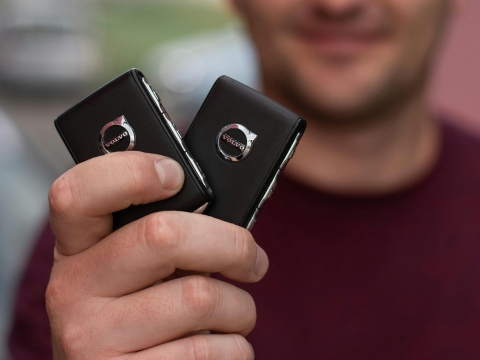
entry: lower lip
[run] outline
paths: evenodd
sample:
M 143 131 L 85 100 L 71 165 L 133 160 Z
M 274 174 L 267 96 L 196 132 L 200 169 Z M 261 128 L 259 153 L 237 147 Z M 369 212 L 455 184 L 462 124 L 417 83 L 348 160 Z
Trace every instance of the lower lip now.
M 350 57 L 358 55 L 367 50 L 379 44 L 383 38 L 374 36 L 362 38 L 342 37 L 333 37 L 305 34 L 301 36 L 303 41 L 307 43 L 307 45 L 319 51 L 323 54 L 330 56 L 340 57 Z

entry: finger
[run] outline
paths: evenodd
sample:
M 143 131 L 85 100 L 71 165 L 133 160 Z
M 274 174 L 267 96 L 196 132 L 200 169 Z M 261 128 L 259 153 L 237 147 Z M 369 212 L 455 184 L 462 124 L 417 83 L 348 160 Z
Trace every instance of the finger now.
M 196 331 L 209 330 L 225 333 L 236 333 L 246 336 L 254 328 L 256 320 L 256 311 L 253 299 L 247 292 L 225 282 L 197 275 L 175 280 L 159 285 L 154 286 L 136 293 L 116 299 L 103 308 L 102 313 L 106 318 L 110 319 L 106 324 L 107 328 L 102 330 L 109 335 L 108 339 L 102 339 L 105 347 L 119 349 L 123 354 L 144 349 L 179 338 Z M 128 316 L 114 316 L 120 313 L 128 313 Z
M 188 276 L 196 275 L 200 275 L 209 277 L 211 273 L 196 271 L 192 271 L 186 270 L 176 269 L 174 273 L 160 281 L 159 283 L 169 281 Z
M 142 351 L 132 355 L 128 360 L 148 360 L 152 359 L 167 360 L 197 360 L 201 359 L 210 360 L 254 360 L 254 351 L 252 347 L 244 337 L 234 334 L 225 334 L 223 335 L 199 335 L 171 342 Z
M 205 272 L 218 272 L 231 279 L 246 282 L 257 282 L 264 276 L 268 268 L 268 259 L 266 254 L 255 242 L 251 234 L 243 228 L 207 216 L 180 212 L 161 212 L 150 215 L 123 227 L 86 251 L 72 258 L 67 262 L 54 267 L 54 274 L 69 274 L 76 277 L 76 288 L 85 293 L 101 297 L 117 297 L 143 289 L 173 274 L 176 269 Z
M 58 253 L 62 255 L 72 255 L 80 252 L 90 247 L 112 232 L 112 213 L 126 208 L 132 205 L 144 204 L 165 199 L 176 194 L 183 187 L 184 175 L 183 170 L 180 165 L 171 159 L 158 155 L 135 152 L 115 153 L 91 159 L 76 166 L 68 171 L 53 183 L 49 194 L 51 227 L 56 236 Z

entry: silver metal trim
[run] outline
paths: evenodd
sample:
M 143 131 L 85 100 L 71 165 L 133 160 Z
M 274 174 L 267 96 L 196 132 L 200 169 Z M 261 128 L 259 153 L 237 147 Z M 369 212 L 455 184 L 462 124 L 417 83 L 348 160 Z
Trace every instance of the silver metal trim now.
M 279 176 L 280 176 L 282 171 L 283 170 L 279 169 L 270 184 L 266 191 L 265 191 L 264 195 L 259 203 L 258 208 L 262 208 L 267 199 L 269 199 L 273 192 L 273 191 L 277 184 Z
M 172 134 L 180 145 L 186 150 L 182 143 L 183 139 L 176 126 L 170 119 L 160 100 L 160 99 L 152 87 L 148 82 L 145 77 L 142 77 L 142 81 L 144 86 L 147 91 L 162 115 L 162 119 L 163 118 L 167 124 Z
M 159 109 L 162 114 L 166 111 L 165 110 L 162 105 L 158 96 L 146 79 L 145 77 L 142 77 L 142 81 L 147 91 Z
M 185 152 L 185 153 L 190 163 L 194 169 L 196 173 L 197 176 L 204 186 L 204 187 L 208 189 L 209 187 L 205 176 L 203 172 L 200 168 L 197 162 L 196 162 L 188 151 Z
M 267 200 L 270 198 L 271 194 L 271 190 L 268 190 L 264 195 L 258 206 L 260 208 L 262 208 Z
M 234 162 L 238 162 L 246 158 L 250 153 L 254 143 L 258 136 L 258 135 L 254 133 L 241 124 L 230 124 L 223 127 L 218 133 L 216 137 L 215 143 L 217 151 L 224 159 Z M 247 139 L 247 143 L 242 151 L 242 153 L 237 156 L 233 156 L 223 151 L 220 145 L 221 136 L 230 129 L 237 129 L 243 132 Z
M 171 133 L 174 137 L 184 153 L 187 157 L 190 163 L 194 169 L 198 179 L 204 186 L 205 188 L 209 189 L 209 185 L 203 172 L 198 164 L 193 158 L 188 151 L 187 147 L 181 134 L 177 128 L 175 124 L 170 118 L 163 106 L 158 95 L 152 87 L 148 82 L 145 77 L 142 77 L 142 81 L 147 91 L 157 107 L 160 111 L 162 118 L 166 123 Z
M 261 200 L 258 205 L 256 210 L 254 214 L 250 220 L 247 226 L 247 230 L 251 230 L 256 221 L 256 216 L 257 218 L 258 213 L 265 203 L 271 196 L 278 182 L 278 180 L 284 168 L 288 162 L 293 156 L 296 148 L 303 133 L 298 133 L 294 141 L 281 164 L 279 169 L 272 180 L 270 184 L 266 190 Z
M 286 165 L 287 165 L 289 161 L 293 156 L 295 152 L 297 146 L 302 135 L 302 133 L 298 133 L 290 149 L 280 167 L 280 169 L 284 169 Z
M 206 203 L 199 208 L 192 213 L 199 214 L 203 214 L 204 212 L 210 204 L 208 201 L 207 203 Z
M 180 144 L 184 151 L 186 151 L 186 147 L 185 147 L 183 142 L 183 138 L 173 122 L 166 117 L 166 113 L 162 114 L 162 115 L 167 124 L 170 129 L 170 130 L 178 143 Z
M 122 115 L 113 121 L 106 124 L 101 130 L 99 136 L 99 144 L 101 151 L 105 154 L 111 153 L 105 146 L 105 134 L 108 129 L 114 126 L 118 126 L 123 128 L 128 132 L 130 142 L 127 149 L 124 151 L 130 151 L 134 149 L 136 142 L 136 138 L 135 133 L 133 129 L 129 124 L 125 116 Z
M 247 230 L 250 231 L 251 231 L 257 219 L 257 216 L 260 210 L 257 208 L 254 213 L 246 227 Z

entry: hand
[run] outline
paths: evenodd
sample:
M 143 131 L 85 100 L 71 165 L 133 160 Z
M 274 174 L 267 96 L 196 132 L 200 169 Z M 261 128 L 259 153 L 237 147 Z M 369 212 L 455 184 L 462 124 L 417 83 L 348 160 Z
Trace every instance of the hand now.
M 254 359 L 253 350 L 244 337 L 253 329 L 256 319 L 255 303 L 248 293 L 230 284 L 204 276 L 190 274 L 218 272 L 231 279 L 243 282 L 257 282 L 264 276 L 268 267 L 268 259 L 264 251 L 258 247 L 249 232 L 242 228 L 207 216 L 180 212 L 162 212 L 149 215 L 112 233 L 112 213 L 134 204 L 144 204 L 171 197 L 181 189 L 184 177 L 182 168 L 174 161 L 158 155 L 131 152 L 110 154 L 92 159 L 76 166 L 56 180 L 50 191 L 51 225 L 56 237 L 55 261 L 46 295 L 48 312 L 52 330 L 55 359 L 166 359 L 173 360 Z M 205 330 L 212 330 L 221 334 L 211 334 Z M 179 273 L 191 275 L 178 278 Z

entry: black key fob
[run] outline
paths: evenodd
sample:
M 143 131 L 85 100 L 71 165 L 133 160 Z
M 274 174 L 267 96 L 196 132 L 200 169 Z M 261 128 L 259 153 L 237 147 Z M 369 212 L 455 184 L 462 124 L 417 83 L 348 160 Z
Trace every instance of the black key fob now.
M 272 193 L 278 178 L 289 160 L 293 155 L 296 147 L 306 127 L 306 121 L 294 113 L 274 101 L 254 90 L 228 77 L 224 76 L 217 80 L 194 120 L 185 137 L 185 142 L 206 174 L 215 193 L 215 198 L 204 214 L 242 226 L 251 230 L 263 205 Z
M 185 182 L 181 191 L 173 197 L 162 201 L 145 205 L 132 206 L 114 214 L 114 227 L 118 228 L 151 213 L 166 210 L 175 210 L 191 212 L 203 211 L 213 199 L 213 194 L 202 171 L 189 152 L 179 132 L 163 107 L 159 97 L 139 70 L 132 69 L 101 88 L 61 115 L 55 121 L 55 125 L 76 164 L 94 157 L 120 151 L 138 150 L 144 152 L 160 154 L 176 160 L 183 167 L 185 174 Z

